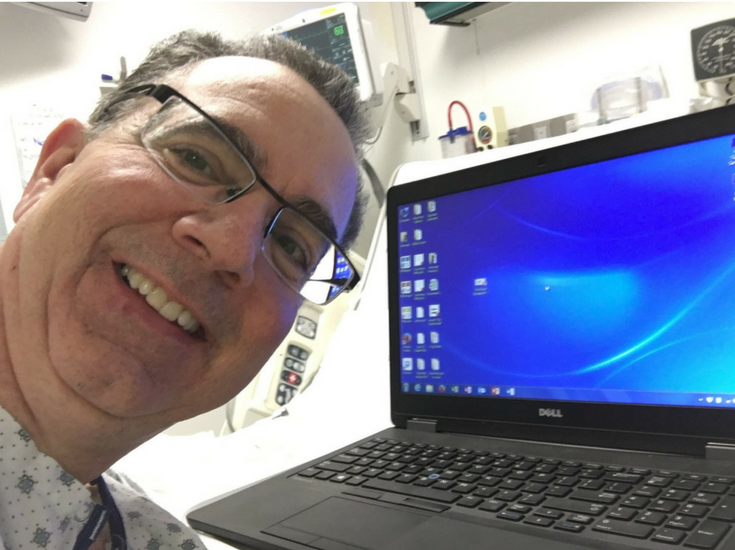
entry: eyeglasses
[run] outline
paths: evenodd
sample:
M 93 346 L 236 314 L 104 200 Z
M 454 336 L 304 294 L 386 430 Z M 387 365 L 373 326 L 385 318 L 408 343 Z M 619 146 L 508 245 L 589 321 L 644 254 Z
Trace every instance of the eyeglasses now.
M 216 121 L 198 106 L 169 86 L 149 84 L 133 88 L 124 96 L 110 104 L 107 109 L 119 102 L 131 99 L 130 94 L 151 97 L 163 104 L 141 130 L 141 142 L 164 171 L 173 179 L 207 203 L 215 205 L 231 202 L 241 197 L 258 181 L 281 206 L 265 229 L 261 248 L 268 262 L 287 285 L 311 302 L 322 306 L 334 300 L 340 293 L 353 289 L 359 281 L 359 275 L 343 250 L 313 219 L 280 196 L 256 171 L 241 148 L 228 133 L 224 124 Z

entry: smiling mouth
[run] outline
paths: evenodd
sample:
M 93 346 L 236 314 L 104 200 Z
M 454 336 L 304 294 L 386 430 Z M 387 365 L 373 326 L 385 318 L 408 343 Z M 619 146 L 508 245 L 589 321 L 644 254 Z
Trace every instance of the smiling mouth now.
M 166 292 L 136 270 L 123 263 L 120 272 L 122 278 L 130 288 L 137 291 L 141 296 L 145 298 L 146 302 L 165 319 L 176 324 L 189 334 L 194 335 L 200 332 L 201 327 L 198 321 L 180 304 L 173 301 L 169 301 Z

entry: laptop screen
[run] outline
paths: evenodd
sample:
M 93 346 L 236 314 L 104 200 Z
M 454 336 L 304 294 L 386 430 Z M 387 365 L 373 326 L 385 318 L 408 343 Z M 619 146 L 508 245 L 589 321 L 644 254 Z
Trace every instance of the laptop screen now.
M 735 407 L 735 136 L 725 136 L 629 156 L 397 206 L 400 325 L 401 392 L 481 397 L 489 399 L 531 399 L 707 407 Z

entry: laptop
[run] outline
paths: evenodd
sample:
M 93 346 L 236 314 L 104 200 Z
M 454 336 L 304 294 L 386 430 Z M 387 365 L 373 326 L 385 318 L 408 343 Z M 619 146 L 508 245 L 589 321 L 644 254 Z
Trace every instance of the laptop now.
M 725 107 L 435 176 L 392 188 L 387 197 L 388 284 L 390 329 L 390 379 L 392 427 L 192 511 L 187 517 L 192 527 L 242 548 L 305 550 L 503 550 L 735 548 L 735 107 Z

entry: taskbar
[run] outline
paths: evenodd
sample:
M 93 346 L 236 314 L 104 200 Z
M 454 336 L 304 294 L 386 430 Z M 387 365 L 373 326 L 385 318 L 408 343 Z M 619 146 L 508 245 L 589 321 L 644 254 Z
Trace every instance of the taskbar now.
M 402 393 L 473 397 L 526 399 L 626 404 L 710 407 L 735 407 L 735 393 L 696 392 L 636 391 L 612 389 L 550 388 L 464 384 L 453 384 L 434 382 L 402 382 L 401 387 Z

